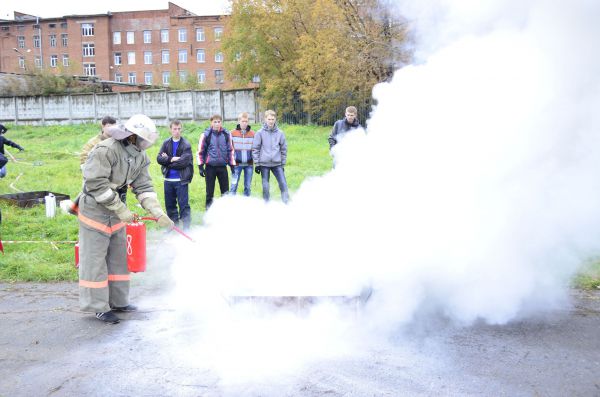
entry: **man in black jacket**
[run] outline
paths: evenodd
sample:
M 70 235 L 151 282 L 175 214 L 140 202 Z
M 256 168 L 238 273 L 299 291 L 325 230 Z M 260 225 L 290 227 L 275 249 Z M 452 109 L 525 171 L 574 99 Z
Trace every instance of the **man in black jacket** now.
M 4 146 L 5 144 L 12 147 L 16 148 L 20 151 L 22 151 L 25 149 L 16 143 L 9 140 L 4 137 L 5 132 L 6 133 L 7 129 L 4 125 L 0 124 L 0 178 L 5 177 L 6 173 L 6 165 L 8 161 L 7 157 L 5 155 Z
M 199 172 L 201 176 L 206 178 L 206 211 L 212 205 L 215 186 L 215 181 L 218 180 L 222 196 L 228 192 L 229 188 L 228 174 L 226 166 L 229 165 L 233 169 L 236 164 L 233 155 L 233 148 L 230 135 L 228 131 L 222 127 L 222 119 L 220 115 L 213 115 L 210 119 L 211 125 L 200 136 L 198 148 L 198 160 Z
M 164 178 L 164 189 L 165 205 L 168 217 L 177 224 L 180 219 L 183 223 L 183 229 L 189 229 L 191 222 L 191 210 L 189 204 L 189 185 L 193 177 L 193 157 L 190 144 L 186 139 L 181 136 L 182 124 L 180 120 L 173 120 L 170 125 L 171 138 L 164 141 L 157 156 L 157 161 L 161 166 L 162 171 Z

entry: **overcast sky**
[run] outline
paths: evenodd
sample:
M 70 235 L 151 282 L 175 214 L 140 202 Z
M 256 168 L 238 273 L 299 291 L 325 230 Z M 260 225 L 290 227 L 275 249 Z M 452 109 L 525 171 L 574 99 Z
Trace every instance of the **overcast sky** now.
M 0 19 L 13 19 L 13 11 L 17 11 L 38 16 L 45 18 L 77 14 L 95 14 L 118 11 L 149 10 L 168 9 L 168 0 L 118 0 L 84 1 L 62 0 L 55 1 L 47 0 L 0 0 Z M 198 15 L 215 15 L 222 14 L 228 7 L 228 0 L 174 0 L 172 2 Z

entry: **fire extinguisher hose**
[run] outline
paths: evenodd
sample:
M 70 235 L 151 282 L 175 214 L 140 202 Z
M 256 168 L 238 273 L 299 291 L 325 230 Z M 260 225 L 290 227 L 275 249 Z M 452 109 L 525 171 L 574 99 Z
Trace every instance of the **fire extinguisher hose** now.
M 173 226 L 172 229 L 173 230 L 174 230 L 189 240 L 193 242 L 195 241 L 188 235 L 179 228 L 177 226 Z M 158 218 L 150 217 L 141 217 L 140 220 L 147 220 L 158 221 Z

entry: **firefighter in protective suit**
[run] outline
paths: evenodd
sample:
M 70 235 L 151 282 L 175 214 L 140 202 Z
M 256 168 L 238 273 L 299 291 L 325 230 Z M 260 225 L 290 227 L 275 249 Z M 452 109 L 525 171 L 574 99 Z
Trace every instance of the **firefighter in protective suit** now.
M 126 224 L 137 220 L 137 215 L 132 213 L 119 198 L 118 190 L 125 186 L 131 186 L 133 192 L 143 208 L 158 220 L 159 226 L 172 229 L 175 224 L 164 212 L 159 204 L 148 169 L 150 162 L 145 150 L 153 144 L 158 136 L 154 122 L 146 115 L 134 115 L 123 125 L 116 126 L 111 129 L 112 136 L 96 145 L 83 167 L 83 190 L 78 205 L 80 261 L 79 272 L 79 297 L 81 311 L 94 312 L 99 320 L 116 325 L 120 320 L 114 312 L 134 312 L 137 308 L 129 303 L 130 276 L 127 268 L 126 247 Z

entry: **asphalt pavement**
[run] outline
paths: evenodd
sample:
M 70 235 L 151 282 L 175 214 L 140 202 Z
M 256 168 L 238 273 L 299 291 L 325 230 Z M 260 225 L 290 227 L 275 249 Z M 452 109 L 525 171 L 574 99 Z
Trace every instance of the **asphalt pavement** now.
M 379 346 L 367 345 L 362 351 L 314 361 L 284 376 L 244 377 L 243 367 L 236 381 L 225 381 L 217 368 L 185 348 L 203 331 L 178 313 L 177 307 L 164 303 L 154 285 L 133 285 L 132 300 L 143 304 L 139 312 L 120 315 L 125 319 L 118 325 L 107 325 L 78 310 L 77 285 L 73 283 L 21 284 L 0 284 L 0 396 L 320 396 L 600 396 L 600 291 L 573 291 L 569 307 L 502 325 L 477 324 L 467 327 L 458 327 L 441 318 L 426 328 L 406 329 Z

